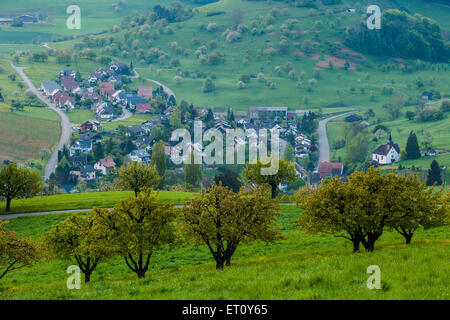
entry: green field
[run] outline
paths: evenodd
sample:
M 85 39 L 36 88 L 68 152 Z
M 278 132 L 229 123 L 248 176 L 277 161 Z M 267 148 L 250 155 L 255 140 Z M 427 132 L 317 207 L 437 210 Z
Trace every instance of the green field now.
M 46 108 L 29 107 L 25 106 L 23 111 L 17 111 L 11 112 L 9 104 L 4 103 L 0 103 L 0 160 L 5 160 L 26 161 L 30 160 L 39 161 L 46 159 L 49 152 L 56 144 L 61 130 L 58 115 L 54 112 Z M 18 84 L 21 80 L 18 76 L 15 82 L 8 79 L 8 74 L 16 74 L 6 61 L 0 60 L 0 64 L 4 70 L 0 75 L 0 87 L 7 102 L 13 99 L 23 99 L 26 88 L 21 89 Z
M 342 299 L 449 299 L 450 267 L 448 260 L 450 253 L 449 239 L 450 229 L 446 227 L 418 232 L 410 246 L 403 245 L 403 238 L 394 233 L 385 232 L 373 253 L 352 254 L 349 241 L 322 234 L 304 234 L 291 223 L 300 213 L 295 207 L 283 207 L 282 232 L 286 238 L 269 246 L 263 243 L 241 244 L 233 257 L 232 266 L 218 272 L 206 247 L 186 247 L 156 254 L 152 257 L 149 273 L 145 279 L 139 280 L 127 268 L 122 259 L 111 259 L 99 264 L 88 285 L 82 284 L 81 290 L 67 290 L 66 285 L 67 276 L 66 269 L 75 262 L 62 261 L 40 262 L 33 267 L 12 272 L 0 281 L 0 299 L 198 299 Z M 8 227 L 23 235 L 38 238 L 53 225 L 65 218 L 67 213 L 48 216 L 16 218 L 10 221 Z M 369 276 L 366 272 L 369 265 L 379 265 L 381 272 L 382 290 L 368 290 L 365 282 Z
M 135 194 L 130 191 L 116 191 L 114 192 L 96 192 L 90 193 L 72 194 L 45 196 L 26 199 L 13 200 L 10 213 L 36 212 L 45 211 L 73 210 L 80 209 L 88 209 L 95 206 L 104 208 L 113 207 L 115 202 L 119 200 L 126 199 Z M 182 204 L 185 199 L 192 198 L 194 194 L 186 192 L 160 191 L 159 196 L 162 201 L 167 201 L 176 204 Z M 0 214 L 5 214 L 5 202 L 0 202 Z
M 37 11 L 45 19 L 39 24 L 25 25 L 21 27 L 2 26 L 3 30 L 0 33 L 0 42 L 19 43 L 30 43 L 40 37 L 41 42 L 46 42 L 58 39 L 65 36 L 76 36 L 89 33 L 95 33 L 103 31 L 115 25 L 120 25 L 123 16 L 128 14 L 134 10 L 141 11 L 148 11 L 152 9 L 154 5 L 159 3 L 166 4 L 171 2 L 167 0 L 142 0 L 126 1 L 119 11 L 115 11 L 113 4 L 118 2 L 114 0 L 80 0 L 73 4 L 80 6 L 81 12 L 81 30 L 71 30 L 67 28 L 66 23 L 69 16 L 66 12 L 67 7 L 73 3 L 64 0 L 44 0 L 30 4 L 30 0 L 2 0 L 0 11 L 0 16 L 8 16 L 18 14 L 35 14 Z

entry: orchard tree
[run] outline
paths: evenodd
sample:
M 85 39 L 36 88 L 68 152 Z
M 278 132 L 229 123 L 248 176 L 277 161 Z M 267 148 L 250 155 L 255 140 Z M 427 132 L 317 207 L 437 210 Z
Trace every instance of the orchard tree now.
M 348 179 L 347 183 L 336 177 L 328 179 L 326 183 L 322 182 L 319 188 L 313 191 L 298 194 L 298 205 L 304 210 L 298 221 L 305 231 L 329 233 L 350 240 L 353 244 L 353 251 L 358 253 L 361 242 L 367 251 L 373 251 L 375 243 L 382 234 L 385 227 L 396 211 L 394 207 L 396 200 L 396 180 L 389 175 L 383 174 L 371 166 L 366 173 L 360 172 L 355 172 Z
M 0 280 L 8 273 L 21 268 L 31 266 L 35 262 L 39 260 L 41 256 L 41 251 L 38 246 L 34 244 L 33 239 L 29 238 L 30 239 L 19 238 L 15 232 L 9 231 L 6 227 L 7 221 L 0 220 Z
M 118 178 L 114 182 L 119 189 L 124 190 L 133 190 L 136 197 L 143 187 L 153 187 L 157 186 L 161 183 L 162 179 L 158 174 L 156 167 L 152 165 L 144 165 L 137 162 L 130 162 L 130 163 L 120 168 L 118 174 Z
M 127 266 L 140 278 L 144 278 L 149 266 L 152 255 L 168 246 L 177 243 L 178 233 L 176 227 L 176 220 L 177 216 L 173 204 L 167 203 L 162 203 L 158 198 L 158 193 L 152 192 L 152 189 L 144 187 L 136 198 L 131 198 L 117 202 L 113 210 L 95 208 L 94 210 L 101 225 L 107 230 L 109 245 L 116 254 L 123 256 Z
M 435 193 L 434 188 L 428 188 L 424 183 L 420 181 L 420 175 L 416 174 L 406 177 L 394 175 L 390 175 L 391 184 L 395 186 L 395 200 L 392 207 L 393 214 L 389 217 L 387 224 L 391 229 L 395 230 L 405 238 L 406 244 L 410 244 L 415 231 L 421 227 L 426 229 L 448 225 L 449 211 L 448 201 L 443 197 L 444 187 Z
M 11 163 L 7 166 L 3 167 L 0 171 L 0 195 L 6 199 L 6 211 L 9 213 L 12 199 L 23 198 L 35 196 L 37 194 L 42 191 L 42 182 L 39 173 L 27 168 L 19 168 L 15 163 Z
M 271 194 L 272 198 L 276 198 L 279 184 L 283 183 L 294 182 L 296 179 L 296 172 L 294 162 L 290 162 L 284 159 L 280 159 L 278 169 L 276 173 L 272 175 L 265 175 L 261 174 L 262 170 L 260 169 L 268 167 L 268 165 L 263 164 L 259 159 L 256 164 L 247 163 L 243 171 L 243 176 L 246 181 L 251 183 L 260 184 L 268 184 L 271 188 Z
M 100 261 L 111 255 L 111 251 L 109 243 L 106 239 L 106 234 L 100 226 L 96 217 L 92 214 L 83 216 L 78 214 L 74 214 L 54 226 L 45 235 L 45 243 L 51 254 L 56 257 L 66 260 L 70 260 L 74 259 L 85 277 L 85 283 L 89 282 L 92 273 Z
M 234 193 L 226 187 L 214 183 L 207 193 L 203 190 L 196 198 L 186 201 L 183 211 L 186 236 L 196 245 L 205 244 L 215 259 L 217 270 L 222 270 L 225 265 L 230 266 L 232 257 L 239 244 L 258 240 L 266 242 L 273 242 L 281 237 L 278 231 L 277 217 L 280 215 L 278 206 L 270 199 L 266 198 L 260 189 L 252 193 L 246 192 Z

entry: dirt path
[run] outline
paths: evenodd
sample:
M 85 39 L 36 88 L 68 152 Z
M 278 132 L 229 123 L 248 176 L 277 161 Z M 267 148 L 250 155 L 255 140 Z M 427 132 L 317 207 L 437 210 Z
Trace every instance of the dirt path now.
M 52 154 L 46 166 L 44 176 L 46 181 L 50 177 L 51 173 L 55 172 L 58 160 L 58 151 L 63 149 L 63 146 L 68 144 L 71 136 L 72 126 L 70 122 L 69 118 L 66 113 L 57 107 L 49 99 L 39 92 L 32 82 L 24 72 L 25 67 L 18 67 L 14 65 L 12 61 L 8 60 L 11 66 L 19 75 L 27 85 L 32 92 L 43 102 L 51 109 L 59 115 L 61 119 L 61 134 L 59 142 L 57 147 Z

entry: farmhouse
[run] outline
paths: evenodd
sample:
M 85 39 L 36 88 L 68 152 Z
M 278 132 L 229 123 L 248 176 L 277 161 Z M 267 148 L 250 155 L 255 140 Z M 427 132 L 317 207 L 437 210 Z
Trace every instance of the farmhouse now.
M 372 161 L 377 163 L 380 164 L 390 164 L 396 162 L 398 162 L 400 157 L 400 149 L 398 145 L 393 143 L 391 136 L 389 136 L 389 141 L 387 144 L 379 146 L 375 151 L 373 151 L 372 157 Z
M 61 84 L 63 87 L 65 91 L 72 92 L 80 88 L 79 84 L 75 81 L 74 77 L 70 76 L 61 76 Z
M 346 122 L 354 122 L 361 121 L 362 119 L 362 117 L 358 115 L 354 114 L 347 116 L 345 119 Z
M 83 132 L 92 131 L 101 131 L 102 129 L 103 128 L 101 123 L 97 121 L 93 120 L 90 120 L 85 122 L 81 125 L 81 129 Z
M 103 119 L 109 119 L 113 117 L 114 117 L 114 109 L 109 103 L 105 102 L 104 101 L 96 110 L 96 116 Z
M 75 105 L 75 100 L 74 98 L 69 96 L 67 93 L 57 92 L 53 97 L 53 102 L 61 108 L 66 107 L 69 109 L 73 109 Z
M 428 101 L 433 101 L 433 94 L 432 92 L 424 91 L 421 96 L 422 99 Z
M 136 136 L 143 135 L 145 132 L 145 130 L 140 127 L 142 126 L 135 125 L 131 125 L 126 127 L 126 136 Z
M 78 167 L 78 170 L 72 171 L 71 174 L 77 176 L 77 177 L 80 182 L 89 181 L 96 179 L 96 173 L 94 167 L 91 165 L 86 165 Z
M 102 136 L 98 133 L 93 132 L 89 132 L 84 134 L 80 137 L 80 141 L 84 141 L 88 140 L 92 141 L 93 144 L 100 143 L 102 140 Z
M 99 85 L 100 94 L 103 96 L 111 96 L 116 90 L 113 82 L 100 82 Z
M 150 146 L 152 143 L 154 139 L 152 137 L 146 136 L 140 136 L 136 139 L 135 143 L 137 147 L 146 146 Z
M 324 179 L 328 177 L 341 177 L 343 174 L 343 163 L 333 163 L 326 161 L 324 161 L 319 164 L 318 172 L 320 180 Z
M 137 104 L 135 113 L 137 114 L 141 114 L 148 113 L 151 111 L 151 105 L 149 104 Z
M 153 96 L 153 88 L 150 86 L 140 86 L 139 88 L 138 86 L 138 91 L 137 95 L 143 98 L 147 99 L 151 99 Z
M 114 72 L 118 73 L 119 74 L 126 73 L 128 70 L 128 66 L 124 64 L 117 62 L 116 62 L 112 64 L 109 69 Z
M 88 153 L 92 151 L 92 141 L 90 140 L 80 140 L 75 142 L 71 145 L 69 150 L 70 156 L 72 156 L 80 154 Z
M 142 149 L 138 150 L 136 150 L 132 151 L 129 155 L 129 157 L 133 162 L 137 162 L 141 163 L 146 164 L 148 163 L 150 159 L 150 155 L 146 150 Z
M 113 159 L 111 158 L 102 158 L 104 159 L 100 159 L 94 166 L 94 169 L 101 172 L 103 175 L 107 175 L 109 174 L 115 169 L 116 165 Z
M 54 81 L 42 81 L 41 85 L 42 89 L 47 96 L 54 96 L 57 92 L 61 91 L 61 87 Z

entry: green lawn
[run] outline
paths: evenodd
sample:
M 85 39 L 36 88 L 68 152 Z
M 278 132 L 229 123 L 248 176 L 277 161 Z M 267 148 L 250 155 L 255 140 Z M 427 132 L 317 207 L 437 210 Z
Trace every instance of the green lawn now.
M 377 243 L 374 253 L 352 254 L 350 241 L 321 234 L 304 234 L 291 223 L 300 213 L 295 207 L 282 207 L 282 233 L 287 238 L 268 245 L 263 243 L 241 244 L 232 259 L 232 266 L 217 272 L 212 258 L 206 247 L 202 246 L 197 249 L 189 246 L 159 253 L 153 255 L 149 272 L 145 279 L 140 280 L 128 269 L 121 258 L 107 260 L 99 264 L 88 285 L 82 284 L 81 290 L 70 290 L 66 289 L 67 267 L 75 262 L 63 261 L 41 262 L 32 267 L 12 272 L 0 281 L 0 299 L 195 299 L 284 299 L 436 299 L 449 300 L 450 268 L 448 261 L 450 254 L 449 236 L 450 228 L 446 227 L 418 232 L 410 246 L 403 245 L 403 238 L 395 233 L 386 232 Z M 24 235 L 38 238 L 54 224 L 65 218 L 67 214 L 24 218 L 12 219 L 7 227 Z M 369 275 L 365 272 L 370 265 L 380 266 L 382 290 L 367 290 L 366 282 Z
M 113 207 L 115 202 L 122 199 L 126 199 L 135 194 L 133 192 L 125 191 L 117 191 L 113 192 L 100 192 L 58 195 L 46 196 L 31 198 L 27 199 L 13 200 L 10 213 L 36 212 L 43 211 L 75 210 L 78 209 L 88 209 L 95 206 L 100 207 Z M 184 200 L 193 197 L 193 193 L 184 192 L 160 191 L 159 196 L 162 201 L 166 201 L 178 204 L 183 204 Z M 5 202 L 0 202 L 0 214 L 5 214 Z

